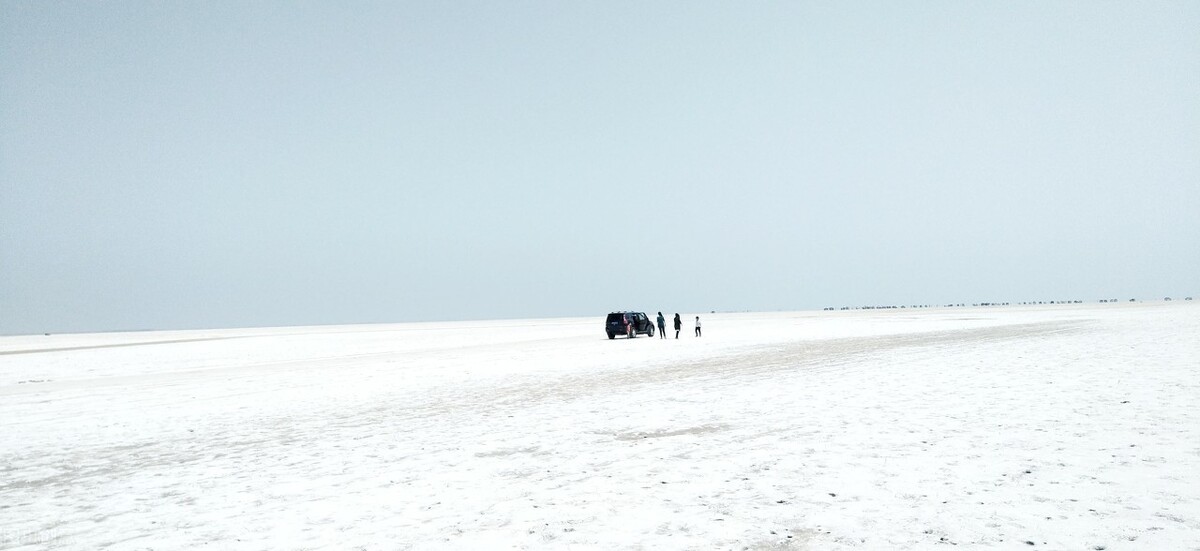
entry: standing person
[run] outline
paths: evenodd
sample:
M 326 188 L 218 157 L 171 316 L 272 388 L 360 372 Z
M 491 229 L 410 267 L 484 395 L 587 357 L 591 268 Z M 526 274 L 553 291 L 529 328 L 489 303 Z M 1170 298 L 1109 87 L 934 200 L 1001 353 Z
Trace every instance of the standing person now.
M 661 311 L 657 314 L 657 324 L 659 332 L 661 338 L 665 339 L 665 319 Z
M 695 336 L 700 338 L 701 334 L 701 322 L 699 316 L 696 316 L 695 320 Z
M 676 332 L 675 338 L 677 339 L 679 338 L 679 334 L 681 330 L 682 324 L 680 314 L 676 313 L 674 317 L 674 328 Z
M 624 314 L 624 315 L 627 334 L 627 338 L 633 338 L 634 334 L 635 334 L 633 326 L 633 316 L 629 313 Z

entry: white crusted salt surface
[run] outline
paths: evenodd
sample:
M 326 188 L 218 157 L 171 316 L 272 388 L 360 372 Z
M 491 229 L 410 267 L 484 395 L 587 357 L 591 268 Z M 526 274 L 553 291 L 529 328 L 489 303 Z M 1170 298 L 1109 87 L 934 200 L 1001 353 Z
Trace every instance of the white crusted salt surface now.
M 679 339 L 607 340 L 596 318 L 16 337 L 0 337 L 0 549 L 415 549 L 474 548 L 919 549 L 927 548 L 1198 549 L 1200 540 L 1200 306 L 1179 303 L 705 315 L 704 338 L 692 338 L 689 312 Z

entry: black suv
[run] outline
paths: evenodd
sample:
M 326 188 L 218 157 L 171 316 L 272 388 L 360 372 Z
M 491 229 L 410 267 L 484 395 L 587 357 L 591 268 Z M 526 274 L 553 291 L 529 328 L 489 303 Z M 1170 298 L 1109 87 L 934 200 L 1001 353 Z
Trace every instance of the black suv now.
M 628 337 L 633 338 L 639 333 L 654 337 L 655 329 L 653 322 L 643 312 L 614 312 L 607 315 L 605 329 L 609 339 L 614 339 L 616 335 L 628 335 Z M 627 315 L 631 322 L 627 329 L 625 320 Z

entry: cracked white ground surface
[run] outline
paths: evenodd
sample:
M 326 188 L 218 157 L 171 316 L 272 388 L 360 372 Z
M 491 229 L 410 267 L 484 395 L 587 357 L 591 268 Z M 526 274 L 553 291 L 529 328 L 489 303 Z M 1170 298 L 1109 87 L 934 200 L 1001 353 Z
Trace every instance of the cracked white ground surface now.
M 0 337 L 0 549 L 424 549 L 471 548 L 919 549 L 939 547 L 1017 549 L 1200 549 L 1200 307 L 1180 302 L 1157 304 L 705 315 L 705 337 L 649 338 L 606 340 L 602 318 L 16 337 Z

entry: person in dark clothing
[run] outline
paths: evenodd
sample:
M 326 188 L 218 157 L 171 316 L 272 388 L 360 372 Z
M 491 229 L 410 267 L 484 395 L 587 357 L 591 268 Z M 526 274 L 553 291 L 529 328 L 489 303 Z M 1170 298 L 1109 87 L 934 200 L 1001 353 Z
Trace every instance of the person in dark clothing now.
M 658 311 L 657 320 L 657 324 L 659 332 L 661 338 L 665 339 L 665 319 L 662 313 Z
M 700 338 L 701 334 L 701 322 L 699 316 L 696 316 L 695 327 L 695 336 Z
M 674 317 L 674 328 L 676 332 L 675 338 L 677 339 L 679 338 L 679 334 L 681 330 L 682 324 L 680 314 L 676 313 Z

